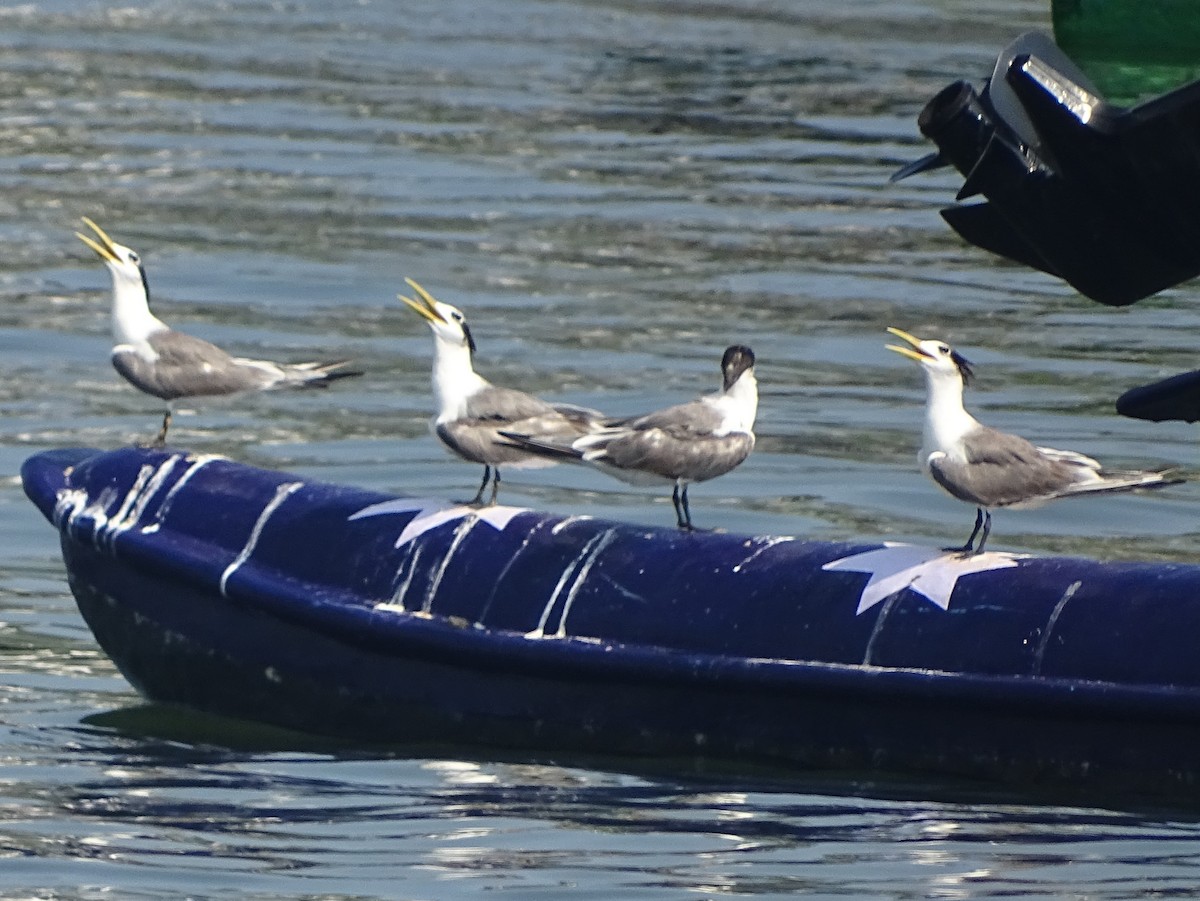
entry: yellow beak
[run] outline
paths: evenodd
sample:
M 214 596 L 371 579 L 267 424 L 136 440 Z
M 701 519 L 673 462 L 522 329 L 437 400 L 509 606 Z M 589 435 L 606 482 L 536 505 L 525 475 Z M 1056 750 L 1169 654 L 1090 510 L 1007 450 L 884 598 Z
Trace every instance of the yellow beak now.
M 405 278 L 406 282 L 418 296 L 418 301 L 404 295 L 397 295 L 397 297 L 426 320 L 432 323 L 441 323 L 446 321 L 437 310 L 435 306 L 435 299 L 419 284 L 411 278 Z
M 896 352 L 918 362 L 922 362 L 929 359 L 929 355 L 920 350 L 921 339 L 903 330 L 888 326 L 887 331 L 905 341 L 913 347 L 907 347 L 889 344 L 884 346 L 890 350 Z
M 99 243 L 91 237 L 79 232 L 75 233 L 77 237 L 94 251 L 104 262 L 118 262 L 118 258 L 115 252 L 113 240 L 94 222 L 86 216 L 81 219 L 99 238 Z

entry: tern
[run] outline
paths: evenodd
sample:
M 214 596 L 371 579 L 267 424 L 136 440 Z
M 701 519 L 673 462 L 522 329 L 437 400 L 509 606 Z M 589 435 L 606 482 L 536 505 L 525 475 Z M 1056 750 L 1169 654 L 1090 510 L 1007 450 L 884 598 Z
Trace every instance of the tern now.
M 729 473 L 747 458 L 755 445 L 754 425 L 758 401 L 754 351 L 743 345 L 728 346 L 722 358 L 722 391 L 641 416 L 606 420 L 584 435 L 565 444 L 551 436 L 505 432 L 505 436 L 520 444 L 557 459 L 589 464 L 617 478 L 635 485 L 673 483 L 672 499 L 679 529 L 693 530 L 688 500 L 688 484 L 705 481 Z
M 558 461 L 524 448 L 503 437 L 503 430 L 576 438 L 603 417 L 599 412 L 567 404 L 552 404 L 519 390 L 494 385 L 474 371 L 473 362 L 476 346 L 462 310 L 434 298 L 412 278 L 405 280 L 417 297 L 397 296 L 427 322 L 434 335 L 432 386 L 438 408 L 431 429 L 444 446 L 462 459 L 484 465 L 483 479 L 471 505 L 482 505 L 485 491 L 491 483 L 490 505 L 496 502 L 500 481 L 500 467 L 537 468 L 553 465 Z
M 1160 487 L 1180 481 L 1162 472 L 1138 471 L 1104 471 L 1098 461 L 1079 453 L 1035 446 L 1026 439 L 985 426 L 963 408 L 963 391 L 974 375 L 970 362 L 944 342 L 920 339 L 897 328 L 886 329 L 910 346 L 886 345 L 890 349 L 918 363 L 924 370 L 928 392 L 922 446 L 917 457 L 924 471 L 951 496 L 976 506 L 976 519 L 971 535 L 961 548 L 948 548 L 964 555 L 982 554 L 991 529 L 991 509 L 1000 507 L 1029 508 L 1064 496 Z
M 81 219 L 96 237 L 76 232 L 76 236 L 96 253 L 110 271 L 112 282 L 112 327 L 114 343 L 111 359 L 116 370 L 137 389 L 168 402 L 160 430 L 152 444 L 164 446 L 172 415 L 172 404 L 176 399 L 228 395 L 290 387 L 324 387 L 334 380 L 363 374 L 346 368 L 350 361 L 285 364 L 233 356 L 205 340 L 172 329 L 150 312 L 148 280 L 139 255 L 132 249 L 115 242 L 90 218 Z

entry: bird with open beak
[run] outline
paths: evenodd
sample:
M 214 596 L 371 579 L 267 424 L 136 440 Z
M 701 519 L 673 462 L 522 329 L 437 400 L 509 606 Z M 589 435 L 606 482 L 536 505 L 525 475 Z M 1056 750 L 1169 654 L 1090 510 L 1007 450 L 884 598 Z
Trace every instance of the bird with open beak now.
M 362 374 L 345 368 L 350 361 L 316 362 L 289 364 L 233 356 L 209 342 L 170 328 L 150 311 L 148 281 L 143 263 L 135 251 L 114 241 L 92 220 L 83 216 L 83 221 L 95 236 L 76 232 L 76 236 L 97 254 L 109 270 L 112 283 L 112 361 L 115 368 L 132 386 L 167 403 L 160 431 L 152 443 L 158 447 L 165 443 L 172 416 L 172 403 L 177 400 L 297 387 L 324 387 L 334 380 Z
M 405 280 L 417 297 L 399 295 L 399 299 L 426 321 L 434 335 L 432 384 L 437 410 L 431 425 L 435 435 L 446 448 L 464 460 L 484 465 L 483 479 L 476 495 L 469 503 L 480 505 L 490 484 L 489 505 L 496 502 L 500 480 L 500 467 L 533 468 L 554 465 L 557 460 L 526 450 L 501 435 L 506 430 L 575 437 L 587 432 L 592 423 L 603 418 L 599 412 L 567 404 L 552 404 L 517 389 L 495 386 L 474 370 L 475 342 L 462 310 L 437 300 L 413 279 Z
M 963 391 L 975 373 L 970 363 L 946 343 L 936 340 L 923 340 L 895 327 L 886 330 L 906 343 L 886 347 L 917 363 L 925 373 L 927 396 L 923 441 L 917 458 L 923 470 L 951 496 L 976 506 L 976 521 L 970 536 L 962 548 L 947 548 L 964 554 L 983 553 L 991 526 L 991 509 L 1001 507 L 1032 507 L 1061 497 L 1159 487 L 1179 481 L 1160 471 L 1104 471 L 1099 462 L 1080 453 L 1036 446 L 1022 437 L 984 426 L 963 407 Z

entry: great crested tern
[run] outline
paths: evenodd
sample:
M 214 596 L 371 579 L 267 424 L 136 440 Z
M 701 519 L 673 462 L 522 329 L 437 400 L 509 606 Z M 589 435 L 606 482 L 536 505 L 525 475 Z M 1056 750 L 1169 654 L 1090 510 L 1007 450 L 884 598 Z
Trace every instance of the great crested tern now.
M 135 388 L 167 402 L 161 428 L 153 443 L 159 446 L 164 445 L 172 416 L 172 403 L 178 399 L 228 395 L 293 387 L 324 387 L 334 380 L 363 374 L 346 368 L 350 361 L 285 364 L 233 356 L 205 340 L 172 329 L 150 312 L 148 280 L 138 253 L 114 241 L 90 218 L 81 219 L 96 237 L 76 232 L 76 236 L 99 256 L 111 273 L 113 302 L 111 320 L 114 343 L 111 359 L 116 370 Z
M 754 426 L 758 399 L 754 352 L 743 344 L 727 347 L 721 362 L 722 391 L 641 416 L 606 420 L 583 436 L 566 443 L 552 436 L 506 430 L 504 434 L 519 444 L 556 459 L 589 464 L 617 478 L 635 485 L 674 484 L 672 497 L 679 529 L 693 530 L 688 501 L 688 484 L 705 481 L 732 471 L 748 457 L 755 444 Z
M 432 423 L 433 434 L 453 453 L 465 460 L 484 465 L 484 475 L 477 494 L 469 503 L 480 505 L 490 481 L 491 489 L 488 505 L 496 503 L 500 481 L 500 467 L 536 468 L 554 465 L 556 460 L 521 447 L 501 436 L 504 430 L 561 436 L 567 441 L 585 433 L 603 414 L 568 404 L 552 404 L 519 390 L 494 385 L 474 371 L 473 361 L 476 345 L 463 313 L 455 307 L 437 300 L 411 278 L 405 281 L 418 297 L 397 296 L 427 322 L 435 336 L 432 384 L 438 410 Z
M 1065 496 L 1160 487 L 1180 481 L 1163 472 L 1139 471 L 1104 471 L 1098 461 L 1079 453 L 1035 446 L 1026 439 L 985 426 L 963 408 L 963 390 L 974 374 L 969 362 L 947 344 L 936 340 L 922 340 L 895 327 L 886 330 L 910 346 L 886 345 L 889 349 L 916 361 L 924 370 L 928 392 L 922 446 L 917 457 L 924 471 L 951 496 L 976 506 L 976 522 L 964 547 L 951 549 L 966 555 L 983 553 L 991 526 L 991 509 L 1000 507 L 1029 508 Z

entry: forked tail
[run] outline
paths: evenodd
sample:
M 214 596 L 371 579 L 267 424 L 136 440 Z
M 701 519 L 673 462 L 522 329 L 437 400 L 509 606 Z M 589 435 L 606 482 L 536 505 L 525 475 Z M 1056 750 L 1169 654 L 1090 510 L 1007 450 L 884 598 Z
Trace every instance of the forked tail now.
M 1175 470 L 1157 471 L 1108 471 L 1099 473 L 1097 480 L 1074 483 L 1055 495 L 1057 497 L 1070 496 L 1080 494 L 1111 493 L 1143 489 L 1157 489 L 1187 481 Z
M 314 362 L 295 364 L 290 367 L 295 374 L 297 381 L 301 387 L 310 387 L 323 388 L 335 381 L 346 378 L 362 376 L 364 371 L 353 369 L 345 369 L 353 361 L 347 360 L 328 362 Z

